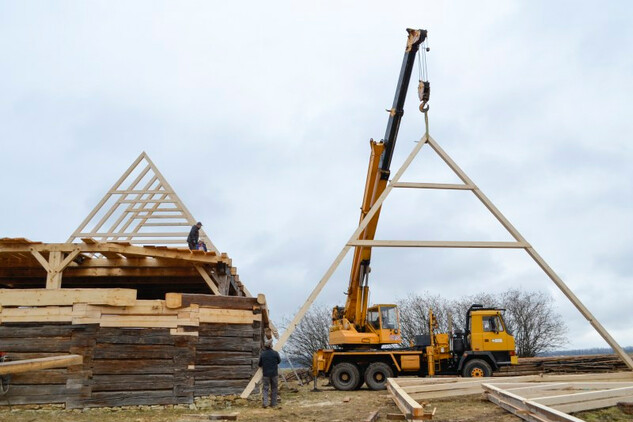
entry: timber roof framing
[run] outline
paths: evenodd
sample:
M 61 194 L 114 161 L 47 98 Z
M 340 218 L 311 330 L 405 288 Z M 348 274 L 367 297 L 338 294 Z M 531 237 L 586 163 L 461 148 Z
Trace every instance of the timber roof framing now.
M 168 244 L 185 246 L 190 227 L 195 224 L 196 220 L 146 153 L 142 152 L 139 156 L 112 187 L 68 239 L 69 243 L 85 237 L 93 238 L 103 242 L 127 242 L 131 244 L 158 245 Z M 199 238 L 206 243 L 208 249 L 220 253 L 202 229 Z
M 187 293 L 209 293 L 209 288 L 215 295 L 249 295 L 239 280 L 236 268 L 231 266 L 232 261 L 226 253 L 219 254 L 213 251 L 192 251 L 187 248 L 172 248 L 152 246 L 137 246 L 122 242 L 98 242 L 90 238 L 85 238 L 82 243 L 47 243 L 34 242 L 21 238 L 1 238 L 0 243 L 0 287 L 17 288 L 41 288 L 58 289 L 62 287 L 62 275 L 64 280 L 64 287 L 135 287 L 144 298 L 162 297 L 166 291 L 181 291 Z

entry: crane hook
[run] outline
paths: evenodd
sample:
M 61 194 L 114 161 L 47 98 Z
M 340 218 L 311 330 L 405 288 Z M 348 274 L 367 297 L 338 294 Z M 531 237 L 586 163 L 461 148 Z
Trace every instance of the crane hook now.
M 422 102 L 419 107 L 420 111 L 424 113 L 424 112 L 428 111 L 429 107 L 427 104 L 430 98 L 430 82 L 420 80 L 418 88 L 418 95 L 421 102 Z

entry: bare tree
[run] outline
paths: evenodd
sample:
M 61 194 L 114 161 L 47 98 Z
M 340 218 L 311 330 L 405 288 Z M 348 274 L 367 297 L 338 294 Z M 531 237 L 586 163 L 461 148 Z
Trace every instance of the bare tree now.
M 329 328 L 331 324 L 331 317 L 332 309 L 323 305 L 313 305 L 305 315 L 288 340 L 284 348 L 285 354 L 292 360 L 293 364 L 304 367 L 312 367 L 313 354 L 319 349 L 323 349 L 328 347 L 329 339 Z
M 438 321 L 439 332 L 449 332 L 449 319 L 454 329 L 465 329 L 467 309 L 473 304 L 480 304 L 486 307 L 501 308 L 506 309 L 504 319 L 508 328 L 514 335 L 518 355 L 522 357 L 530 357 L 540 353 L 556 349 L 567 342 L 566 337 L 567 328 L 560 314 L 556 313 L 553 307 L 553 299 L 542 292 L 533 292 L 511 289 L 497 294 L 485 293 L 448 300 L 438 296 L 433 296 L 428 293 L 421 295 L 411 295 L 404 299 L 399 301 L 401 328 L 404 345 L 408 345 L 418 334 L 428 334 L 428 311 L 432 309 Z
M 421 295 L 410 295 L 406 298 L 398 301 L 397 303 L 400 315 L 400 324 L 403 341 L 403 345 L 407 346 L 413 342 L 416 335 L 425 334 L 429 334 L 429 310 L 432 309 L 441 331 L 448 331 L 450 307 L 449 304 L 445 299 L 440 296 L 433 296 L 426 292 Z
M 550 351 L 560 347 L 567 343 L 567 328 L 561 315 L 554 311 L 553 299 L 542 292 L 531 292 L 512 289 L 502 293 L 503 306 L 507 309 L 505 320 L 514 335 L 518 355 L 522 357 L 531 357 L 543 352 Z

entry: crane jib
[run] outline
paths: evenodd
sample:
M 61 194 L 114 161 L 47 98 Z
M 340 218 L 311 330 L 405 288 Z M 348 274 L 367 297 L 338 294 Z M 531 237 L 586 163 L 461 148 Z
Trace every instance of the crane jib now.
M 383 142 L 385 146 L 380 159 L 380 168 L 382 173 L 381 177 L 386 180 L 389 176 L 389 170 L 401 120 L 404 112 L 404 106 L 408 88 L 415 60 L 415 57 L 420 45 L 426 38 L 427 34 L 427 30 L 412 30 L 408 29 L 409 37 L 402 64 L 393 104 L 391 109 L 387 126 Z

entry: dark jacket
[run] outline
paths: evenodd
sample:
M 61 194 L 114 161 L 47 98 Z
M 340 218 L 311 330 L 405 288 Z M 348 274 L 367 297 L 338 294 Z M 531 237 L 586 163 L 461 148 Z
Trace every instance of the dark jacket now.
M 273 349 L 267 348 L 261 352 L 258 365 L 258 366 L 263 368 L 263 377 L 274 377 L 278 376 L 278 364 L 281 362 L 279 353 Z
M 190 249 L 194 249 L 194 246 L 198 244 L 199 238 L 199 228 L 197 225 L 193 225 L 187 238 L 187 242 L 190 248 Z

